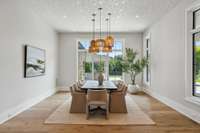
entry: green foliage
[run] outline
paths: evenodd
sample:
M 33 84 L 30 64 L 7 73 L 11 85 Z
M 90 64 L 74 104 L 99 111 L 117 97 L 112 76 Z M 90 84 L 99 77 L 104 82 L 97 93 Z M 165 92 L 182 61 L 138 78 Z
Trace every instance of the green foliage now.
M 136 57 L 138 54 L 137 52 L 133 51 L 134 50 L 130 48 L 126 48 L 126 55 L 125 57 L 121 62 L 123 72 L 130 74 L 130 75 L 132 82 L 133 86 L 135 83 L 135 79 L 138 74 L 142 72 L 143 72 L 144 68 L 148 65 L 148 59 L 144 57 L 140 59 L 136 59 Z
M 115 57 L 110 59 L 109 62 L 109 75 L 122 75 L 122 66 L 121 62 L 122 60 L 122 56 L 117 56 Z
M 200 46 L 195 46 L 195 82 L 200 82 Z
M 92 71 L 92 63 L 90 62 L 84 62 L 85 73 L 91 73 Z
M 104 62 L 100 60 L 101 61 L 96 63 L 95 61 L 94 65 L 94 69 L 98 71 L 96 72 L 100 72 L 98 73 L 103 72 L 104 72 Z
M 45 62 L 43 60 L 37 59 L 37 63 L 40 64 L 44 64 Z

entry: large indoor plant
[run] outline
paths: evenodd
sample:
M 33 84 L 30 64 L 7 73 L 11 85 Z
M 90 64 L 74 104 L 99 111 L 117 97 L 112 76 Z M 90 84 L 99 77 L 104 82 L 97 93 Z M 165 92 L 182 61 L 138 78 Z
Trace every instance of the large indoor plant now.
M 122 61 L 121 60 L 122 68 L 123 72 L 124 72 L 130 75 L 130 76 L 132 83 L 128 85 L 128 88 L 129 92 L 134 93 L 138 91 L 139 87 L 136 83 L 135 80 L 136 82 L 136 76 L 142 72 L 143 72 L 144 68 L 148 65 L 148 59 L 144 57 L 143 56 L 140 60 L 140 58 L 137 58 L 138 53 L 134 51 L 134 50 L 130 48 L 126 48 L 126 54 Z

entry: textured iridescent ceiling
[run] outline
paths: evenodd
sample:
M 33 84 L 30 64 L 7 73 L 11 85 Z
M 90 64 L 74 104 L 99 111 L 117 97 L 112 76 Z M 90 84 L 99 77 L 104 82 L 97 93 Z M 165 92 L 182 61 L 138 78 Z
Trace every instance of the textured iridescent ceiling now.
M 30 7 L 33 11 L 58 31 L 63 32 L 89 32 L 92 30 L 91 23 L 92 13 L 97 12 L 98 7 L 103 7 L 103 19 L 107 18 L 107 13 L 110 12 L 112 13 L 112 31 L 119 32 L 140 32 L 142 31 L 157 20 L 164 15 L 171 9 L 177 5 L 181 0 L 27 0 L 26 5 Z M 103 30 L 106 31 L 106 21 L 103 24 Z M 98 27 L 97 28 L 98 31 Z

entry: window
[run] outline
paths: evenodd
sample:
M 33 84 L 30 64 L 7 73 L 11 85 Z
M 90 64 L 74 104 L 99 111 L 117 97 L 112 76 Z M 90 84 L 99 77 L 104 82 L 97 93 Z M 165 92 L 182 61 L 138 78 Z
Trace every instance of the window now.
M 199 31 L 195 29 L 199 28 L 200 24 L 200 10 L 197 10 L 193 12 L 193 29 L 194 31 L 192 36 L 193 38 L 193 95 L 196 96 L 200 96 L 200 31 Z
M 149 39 L 147 39 L 146 42 L 146 58 L 149 58 Z M 149 69 L 149 65 L 147 65 L 146 68 L 146 82 L 149 82 L 149 77 L 150 79 L 149 75 L 150 77 Z
M 104 77 L 108 80 L 118 80 L 122 79 L 122 67 L 120 63 L 120 62 L 122 59 L 123 54 L 123 50 L 122 41 L 118 40 L 115 41 L 112 52 L 108 53 L 102 53 L 102 52 L 95 54 L 88 53 L 88 50 L 90 43 L 89 39 L 84 41 L 78 41 L 78 79 L 81 80 L 93 80 L 91 79 L 97 80 L 98 76 L 98 69 L 100 64 L 100 60 L 104 62 L 100 65 L 103 65 Z
M 189 7 L 189 8 L 185 10 L 185 54 L 185 100 L 192 103 L 200 106 L 200 51 L 199 53 L 200 45 L 200 1 L 190 4 Z
M 150 32 L 145 38 L 145 40 L 143 46 L 143 56 L 149 59 L 150 62 Z M 150 64 L 148 64 L 144 70 L 143 76 L 144 82 L 144 84 L 148 86 L 149 88 L 150 84 L 150 79 L 151 81 L 150 76 L 151 76 L 150 69 Z
M 122 80 L 122 67 L 120 61 L 121 61 L 123 56 L 123 52 L 122 41 L 115 41 L 114 46 L 112 52 L 108 54 L 109 58 L 109 80 Z

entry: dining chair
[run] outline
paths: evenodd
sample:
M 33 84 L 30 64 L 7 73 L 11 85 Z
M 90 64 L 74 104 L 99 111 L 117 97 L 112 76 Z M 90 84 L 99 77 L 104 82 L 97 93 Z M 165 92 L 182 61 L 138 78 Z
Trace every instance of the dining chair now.
M 106 113 L 105 118 L 108 119 L 109 117 L 109 94 L 108 96 L 107 90 L 103 89 L 104 90 L 93 90 L 89 89 L 87 93 L 86 100 L 86 111 L 87 119 L 89 119 L 90 111 L 90 107 L 93 106 L 99 107 L 104 106 L 105 106 L 105 111 Z
M 74 85 L 70 87 L 70 90 L 72 98 L 70 110 L 70 113 L 85 113 L 86 109 L 85 110 L 86 105 L 85 107 L 86 103 L 86 94 L 87 93 L 83 92 L 76 91 L 75 85 Z
M 119 85 L 118 89 L 116 91 L 112 91 L 110 94 L 110 112 L 113 113 L 127 113 L 126 99 L 125 98 L 127 91 L 127 86 L 124 84 L 120 85 Z
M 82 85 L 78 83 L 80 82 L 75 82 L 77 83 L 73 84 L 73 88 L 74 87 L 76 92 L 79 92 L 86 93 L 84 89 L 83 91 L 81 88 Z
M 83 80 L 79 80 L 77 83 L 78 86 L 80 87 L 84 85 L 85 81 Z

